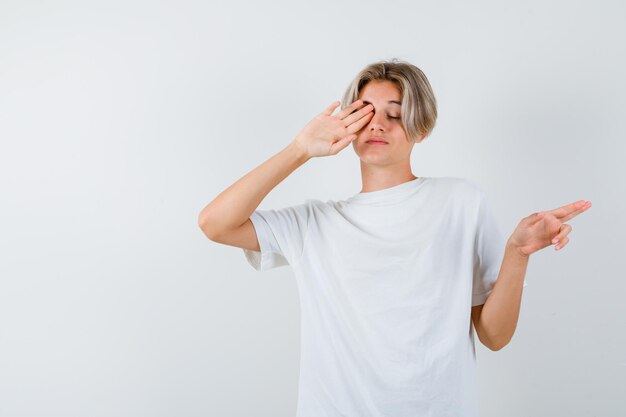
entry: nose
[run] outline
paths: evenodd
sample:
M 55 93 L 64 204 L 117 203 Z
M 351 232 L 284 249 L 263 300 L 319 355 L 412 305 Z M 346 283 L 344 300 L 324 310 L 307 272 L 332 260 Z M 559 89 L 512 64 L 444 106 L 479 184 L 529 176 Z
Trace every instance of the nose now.
M 384 114 L 381 113 L 380 115 L 377 113 L 375 111 L 369 123 L 368 127 L 370 131 L 374 131 L 377 129 L 383 131 L 386 129 L 385 119 L 384 118 Z

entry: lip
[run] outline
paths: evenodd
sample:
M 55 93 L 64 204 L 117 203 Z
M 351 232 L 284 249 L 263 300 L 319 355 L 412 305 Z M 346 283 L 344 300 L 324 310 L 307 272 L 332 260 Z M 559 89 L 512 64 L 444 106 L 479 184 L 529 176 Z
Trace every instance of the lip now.
M 378 137 L 372 137 L 366 141 L 367 144 L 378 145 L 384 145 L 389 143 L 382 138 Z

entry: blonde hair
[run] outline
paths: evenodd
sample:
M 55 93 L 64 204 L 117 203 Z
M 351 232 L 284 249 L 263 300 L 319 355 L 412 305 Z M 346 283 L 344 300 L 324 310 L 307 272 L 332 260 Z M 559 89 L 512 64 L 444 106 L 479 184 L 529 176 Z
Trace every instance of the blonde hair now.
M 428 79 L 419 68 L 409 63 L 394 58 L 390 61 L 381 61 L 370 64 L 363 69 L 359 73 L 347 88 L 341 101 L 341 109 L 345 108 L 358 99 L 360 91 L 371 81 L 391 81 L 396 85 L 401 94 L 401 118 L 402 126 L 409 141 L 419 142 L 422 135 L 426 138 L 434 128 L 437 116 L 437 103 Z

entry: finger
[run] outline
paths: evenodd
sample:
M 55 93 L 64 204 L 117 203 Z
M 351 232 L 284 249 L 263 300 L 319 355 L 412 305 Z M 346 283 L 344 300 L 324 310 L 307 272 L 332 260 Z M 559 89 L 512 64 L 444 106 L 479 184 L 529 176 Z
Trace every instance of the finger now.
M 334 102 L 324 110 L 323 114 L 327 115 L 331 115 L 335 109 L 340 103 L 339 101 L 336 101 Z
M 343 120 L 345 127 L 351 126 L 350 125 L 366 116 L 373 115 L 373 105 L 369 104 L 359 110 L 354 112 L 345 118 Z
M 561 219 L 567 216 L 579 211 L 583 206 L 584 208 L 586 204 L 585 200 L 579 200 L 579 201 L 571 203 L 561 207 L 554 209 L 548 211 L 556 216 L 559 220 L 564 221 Z
M 360 108 L 365 106 L 362 100 L 358 99 L 352 103 L 344 109 L 337 113 L 336 117 L 340 118 L 338 119 L 343 119 L 347 117 Z
M 372 113 L 368 113 L 360 119 L 351 124 L 343 130 L 347 133 L 354 133 L 359 131 L 365 127 L 370 121 L 372 117 Z
M 569 238 L 566 237 L 555 246 L 555 250 L 559 250 L 565 246 L 569 241 Z
M 591 203 L 592 202 L 588 201 L 577 210 L 559 219 L 560 221 L 564 222 L 568 221 L 576 216 L 581 213 L 587 210 L 591 207 Z
M 370 121 L 374 115 L 374 107 L 370 104 L 369 104 L 358 111 L 353 113 L 349 116 L 344 119 L 343 120 L 344 127 L 349 127 L 358 122 L 360 127 L 356 130 L 362 130 L 360 128 Z
M 572 226 L 568 224 L 562 224 L 559 233 L 551 240 L 552 244 L 558 243 L 560 241 L 569 234 L 572 230 Z

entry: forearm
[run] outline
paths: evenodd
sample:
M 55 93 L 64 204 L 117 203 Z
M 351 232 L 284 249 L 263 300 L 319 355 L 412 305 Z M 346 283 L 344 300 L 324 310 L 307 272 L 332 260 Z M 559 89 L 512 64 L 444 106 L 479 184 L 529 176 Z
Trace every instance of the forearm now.
M 524 280 L 527 268 L 529 257 L 519 253 L 514 246 L 507 241 L 502 264 L 494 288 L 484 304 L 479 320 L 482 334 L 486 336 L 489 344 L 494 350 L 498 350 L 505 346 L 512 338 L 516 328 L 519 316 Z
M 222 231 L 231 230 L 243 224 L 257 208 L 270 191 L 294 171 L 310 159 L 295 143 L 291 142 L 288 146 L 242 177 L 222 192 L 201 211 L 198 217 L 199 225 L 207 236 L 218 234 Z

